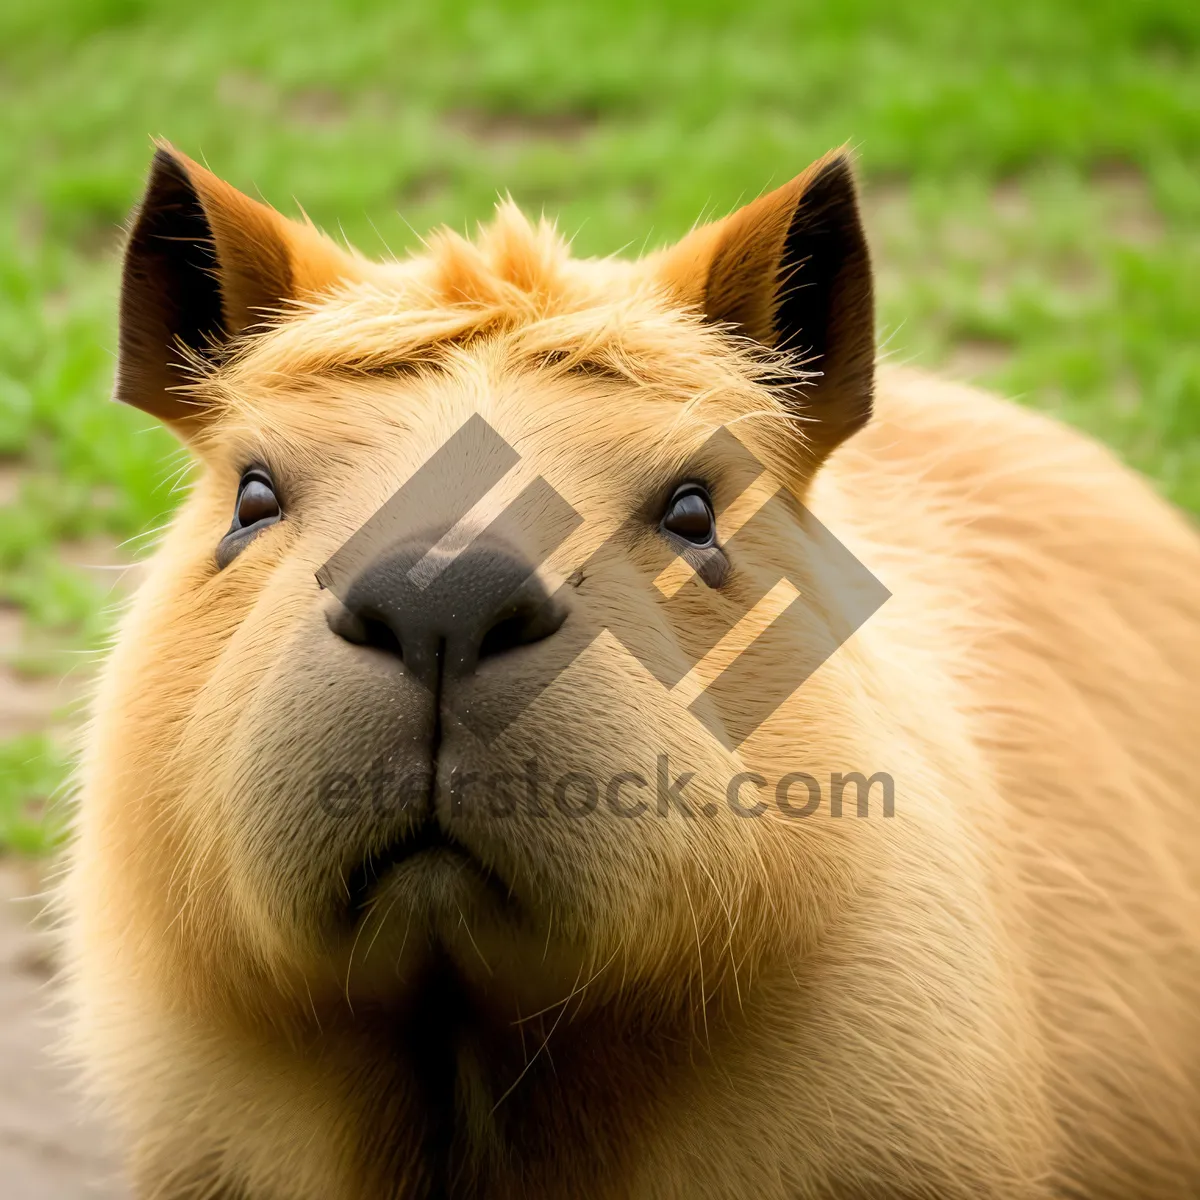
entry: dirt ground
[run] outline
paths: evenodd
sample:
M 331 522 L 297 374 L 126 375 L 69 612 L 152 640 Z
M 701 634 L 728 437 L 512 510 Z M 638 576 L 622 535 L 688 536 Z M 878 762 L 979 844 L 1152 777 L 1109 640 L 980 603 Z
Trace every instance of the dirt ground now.
M 53 1059 L 56 983 L 51 941 L 39 917 L 43 904 L 36 896 L 43 886 L 37 869 L 23 861 L 0 857 L 0 1195 L 9 1200 L 126 1200 L 130 1191 L 121 1183 L 113 1139 L 101 1121 L 81 1102 L 70 1071 Z
M 121 1181 L 114 1137 L 83 1102 L 71 1071 L 54 1059 L 57 984 L 52 941 L 43 918 L 46 866 L 0 852 L 0 1200 L 128 1200 L 130 1193 Z M 90 660 L 64 678 L 30 676 L 12 667 L 29 647 L 23 617 L 17 609 L 0 604 L 0 739 L 45 730 L 54 734 L 72 727 L 89 671 Z M 73 547 L 75 563 L 94 572 L 117 599 L 137 578 L 126 557 L 107 545 Z M 16 487 L 12 468 L 0 471 L 0 496 Z

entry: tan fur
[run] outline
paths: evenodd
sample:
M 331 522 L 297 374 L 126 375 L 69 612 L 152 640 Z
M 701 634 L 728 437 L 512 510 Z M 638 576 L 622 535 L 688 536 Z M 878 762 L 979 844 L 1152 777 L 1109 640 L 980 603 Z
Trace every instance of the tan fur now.
M 124 1125 L 139 1197 L 340 1200 L 434 1196 L 650 1198 L 1180 1198 L 1200 1194 L 1200 855 L 1195 780 L 1200 754 L 1200 538 L 1104 450 L 1055 423 L 980 393 L 901 369 L 879 372 L 873 420 L 811 473 L 819 405 L 799 411 L 772 391 L 772 360 L 686 306 L 710 251 L 632 262 L 572 260 L 554 232 L 505 205 L 475 243 L 441 233 L 412 261 L 384 267 L 353 259 L 225 360 L 193 364 L 186 429 L 201 468 L 123 625 L 94 705 L 66 894 L 77 1050 Z M 719 818 L 510 822 L 484 851 L 535 915 L 529 929 L 505 922 L 465 884 L 431 883 L 423 907 L 402 893 L 345 938 L 324 913 L 351 852 L 337 826 L 310 837 L 305 791 L 322 769 L 369 758 L 387 738 L 391 674 L 333 647 L 314 571 L 470 414 L 480 412 L 523 456 L 511 489 L 541 473 L 588 519 L 542 572 L 563 581 L 653 481 L 670 481 L 714 429 L 727 425 L 886 584 L 893 597 L 735 753 L 724 749 L 607 634 L 491 750 L 496 762 L 516 767 L 531 748 L 563 769 L 653 771 L 661 751 L 697 774 L 690 795 L 720 803 Z M 737 819 L 723 801 L 732 774 L 855 771 L 895 777 L 895 816 Z M 804 517 L 774 518 L 736 569 L 803 580 L 814 639 L 828 626 L 833 571 Z M 220 573 L 212 563 L 245 462 L 259 455 L 292 482 L 287 516 Z M 452 959 L 461 988 L 431 997 L 411 984 L 431 943 Z M 653 608 L 625 614 L 649 638 L 674 639 Z M 689 615 L 698 626 L 727 619 L 716 591 Z M 618 610 L 641 602 L 617 579 L 608 600 Z M 301 260 L 312 243 L 276 227 Z

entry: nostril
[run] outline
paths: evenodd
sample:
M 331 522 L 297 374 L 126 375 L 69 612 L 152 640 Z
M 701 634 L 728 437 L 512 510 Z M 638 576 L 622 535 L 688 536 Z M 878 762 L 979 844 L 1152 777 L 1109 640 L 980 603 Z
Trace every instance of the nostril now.
M 372 647 L 393 655 L 403 660 L 404 656 L 402 644 L 396 633 L 388 623 L 376 617 L 364 617 L 359 620 L 362 633 L 362 644 Z
M 485 633 L 477 655 L 480 659 L 501 654 L 536 639 L 529 636 L 528 619 L 521 613 L 501 620 Z
M 386 619 L 369 610 L 354 612 L 342 604 L 327 611 L 326 618 L 331 630 L 341 638 L 356 645 L 372 647 L 403 659 L 403 648 L 400 636 Z
M 479 660 L 499 655 L 519 647 L 532 644 L 550 636 L 560 628 L 565 617 L 565 608 L 539 589 L 518 598 L 515 608 L 510 607 L 487 628 L 480 641 L 477 656 Z

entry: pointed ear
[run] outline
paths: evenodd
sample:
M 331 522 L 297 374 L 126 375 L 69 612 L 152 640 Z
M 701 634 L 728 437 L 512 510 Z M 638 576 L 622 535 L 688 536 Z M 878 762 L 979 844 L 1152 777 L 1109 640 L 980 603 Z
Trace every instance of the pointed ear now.
M 160 145 L 153 160 L 146 193 L 134 219 L 125 257 L 120 305 L 120 326 L 115 398 L 174 424 L 189 425 L 204 417 L 194 404 L 173 390 L 187 380 L 181 369 L 188 350 L 212 359 L 220 356 L 234 339 L 266 321 L 287 301 L 315 294 L 359 273 L 355 259 L 338 249 L 311 226 L 301 225 L 241 193 L 169 146 Z
M 849 159 L 844 151 L 836 151 L 817 161 L 798 177 L 720 221 L 698 229 L 664 254 L 658 269 L 660 280 L 683 302 L 700 309 L 708 320 L 728 326 L 768 347 L 790 351 L 806 372 L 819 372 L 809 380 L 782 381 L 791 403 L 813 421 L 803 428 L 817 462 L 869 419 L 872 406 L 875 349 L 872 276 Z

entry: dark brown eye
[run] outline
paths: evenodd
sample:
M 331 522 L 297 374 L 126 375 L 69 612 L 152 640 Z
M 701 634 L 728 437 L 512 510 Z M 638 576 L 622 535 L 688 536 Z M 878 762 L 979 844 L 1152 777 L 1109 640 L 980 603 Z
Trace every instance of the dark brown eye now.
M 664 530 L 686 540 L 693 545 L 702 548 L 713 546 L 716 540 L 716 526 L 711 501 L 706 490 L 697 484 L 689 484 L 675 490 L 661 523 Z
M 235 525 L 244 529 L 261 521 L 276 518 L 280 515 L 280 507 L 273 488 L 269 480 L 261 475 L 255 474 L 245 476 L 241 483 L 237 499 L 235 518 Z
M 240 481 L 235 502 L 234 516 L 229 529 L 217 547 L 216 561 L 219 568 L 224 568 L 263 530 L 282 519 L 282 511 L 272 480 L 264 469 L 255 467 L 245 472 Z

